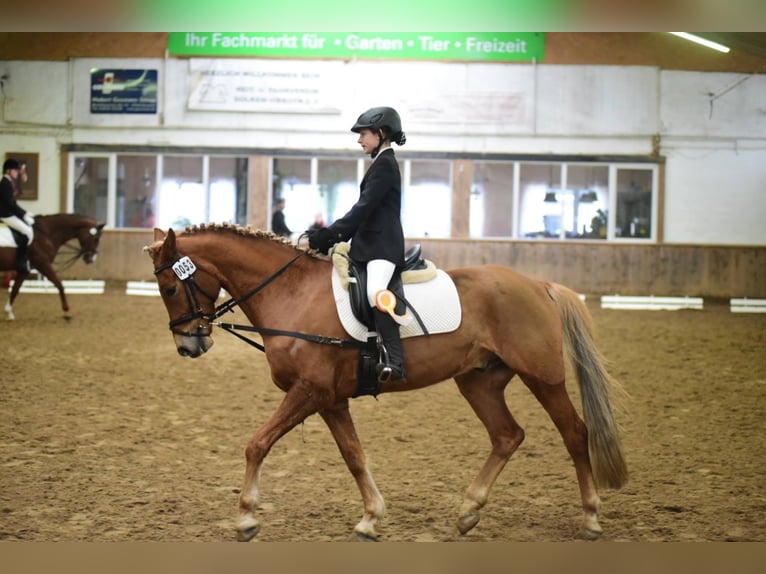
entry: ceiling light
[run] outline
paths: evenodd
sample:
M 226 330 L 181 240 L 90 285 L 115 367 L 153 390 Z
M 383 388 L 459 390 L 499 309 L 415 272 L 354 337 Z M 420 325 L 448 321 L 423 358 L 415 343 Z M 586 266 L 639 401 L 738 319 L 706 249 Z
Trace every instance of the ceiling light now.
M 717 43 L 695 35 L 684 32 L 671 32 L 669 33 L 685 39 L 719 51 L 727 54 L 730 50 L 730 48 L 721 44 Z
M 547 203 L 556 203 L 557 201 L 557 197 L 555 192 L 551 190 L 547 191 L 544 198 L 544 202 Z

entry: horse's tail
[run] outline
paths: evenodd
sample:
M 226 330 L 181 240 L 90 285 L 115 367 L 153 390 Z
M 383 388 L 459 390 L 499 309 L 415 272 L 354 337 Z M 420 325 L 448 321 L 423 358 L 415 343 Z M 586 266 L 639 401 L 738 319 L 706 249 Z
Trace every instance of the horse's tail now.
M 619 435 L 619 429 L 614 417 L 613 400 L 625 397 L 625 393 L 618 381 L 611 377 L 605 367 L 606 361 L 597 348 L 593 336 L 592 320 L 586 306 L 575 292 L 559 284 L 552 284 L 548 291 L 560 309 L 563 326 L 565 352 L 573 367 L 580 390 L 584 418 L 588 433 L 588 445 L 591 464 L 596 485 L 616 489 L 624 485 L 629 477 Z

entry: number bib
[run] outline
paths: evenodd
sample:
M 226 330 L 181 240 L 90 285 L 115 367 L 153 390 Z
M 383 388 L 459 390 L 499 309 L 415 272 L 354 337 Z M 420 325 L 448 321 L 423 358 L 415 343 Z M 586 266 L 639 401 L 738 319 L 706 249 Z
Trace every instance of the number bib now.
M 196 267 L 188 256 L 184 256 L 175 263 L 173 264 L 172 269 L 179 279 L 184 280 L 193 275 L 196 271 Z

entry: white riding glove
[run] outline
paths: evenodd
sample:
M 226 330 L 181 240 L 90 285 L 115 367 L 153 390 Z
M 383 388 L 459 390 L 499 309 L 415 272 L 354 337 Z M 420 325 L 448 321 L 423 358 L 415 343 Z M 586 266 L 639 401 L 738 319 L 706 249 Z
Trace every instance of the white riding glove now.
M 30 226 L 33 226 L 35 221 L 33 216 L 31 214 L 27 213 L 26 213 L 23 218 L 25 222 L 26 223 Z

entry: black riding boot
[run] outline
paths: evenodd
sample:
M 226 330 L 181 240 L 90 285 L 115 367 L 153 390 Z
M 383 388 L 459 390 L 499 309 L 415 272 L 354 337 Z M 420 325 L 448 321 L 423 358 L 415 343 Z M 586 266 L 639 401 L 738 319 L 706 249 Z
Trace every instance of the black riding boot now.
M 404 368 L 404 354 L 400 337 L 400 325 L 388 314 L 374 308 L 373 313 L 376 330 L 382 340 L 382 362 L 378 366 L 378 381 L 383 382 L 391 381 L 402 383 L 407 383 Z
M 23 239 L 18 239 L 17 248 L 16 269 L 18 273 L 29 273 L 31 270 L 28 259 L 28 240 L 25 235 Z

